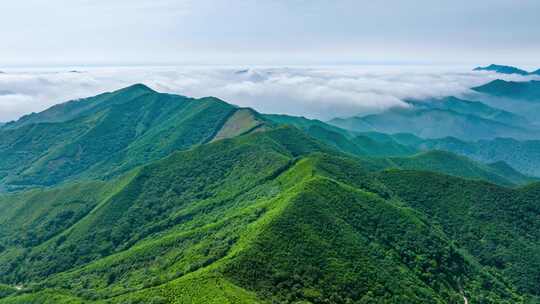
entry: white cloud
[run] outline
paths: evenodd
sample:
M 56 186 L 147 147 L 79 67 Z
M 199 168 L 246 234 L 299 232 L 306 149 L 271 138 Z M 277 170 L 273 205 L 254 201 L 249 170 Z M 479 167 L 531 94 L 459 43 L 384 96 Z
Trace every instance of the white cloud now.
M 312 118 L 327 119 L 337 116 L 348 116 L 379 111 L 394 106 L 405 106 L 402 100 L 408 98 L 440 97 L 451 95 L 460 95 L 468 93 L 470 87 L 477 86 L 497 78 L 503 78 L 509 80 L 524 80 L 528 78 L 515 75 L 501 75 L 488 72 L 472 72 L 467 68 L 462 69 L 433 67 L 391 66 L 357 66 L 353 67 L 311 67 L 281 68 L 259 67 L 250 68 L 230 67 L 138 68 L 91 68 L 78 73 L 54 70 L 9 70 L 0 76 L 0 121 L 12 120 L 30 112 L 37 112 L 58 103 L 72 99 L 86 97 L 113 90 L 136 83 L 144 83 L 159 91 L 179 94 L 196 97 L 215 96 L 234 104 L 252 107 L 262 112 L 301 115 Z

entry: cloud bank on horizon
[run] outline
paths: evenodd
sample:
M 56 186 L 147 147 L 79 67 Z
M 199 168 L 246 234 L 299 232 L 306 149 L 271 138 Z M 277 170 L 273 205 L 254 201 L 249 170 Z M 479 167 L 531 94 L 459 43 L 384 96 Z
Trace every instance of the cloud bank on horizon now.
M 509 80 L 526 80 L 532 78 L 515 75 L 502 75 L 489 72 L 473 72 L 466 69 L 400 66 L 355 66 L 345 67 L 336 67 L 274 68 L 264 67 L 247 68 L 225 67 L 155 68 L 96 68 L 80 71 L 28 70 L 14 70 L 0 74 L 0 122 L 14 120 L 25 114 L 41 111 L 55 104 L 74 99 L 92 96 L 100 93 L 115 90 L 136 83 L 143 83 L 160 92 L 174 93 L 194 97 L 215 96 L 238 106 L 251 107 L 263 113 L 274 113 L 294 115 L 325 120 L 337 117 L 343 117 L 378 112 L 390 107 L 405 106 L 404 99 L 413 98 L 443 97 L 452 95 L 459 96 L 469 93 L 471 87 L 483 84 L 497 78 Z

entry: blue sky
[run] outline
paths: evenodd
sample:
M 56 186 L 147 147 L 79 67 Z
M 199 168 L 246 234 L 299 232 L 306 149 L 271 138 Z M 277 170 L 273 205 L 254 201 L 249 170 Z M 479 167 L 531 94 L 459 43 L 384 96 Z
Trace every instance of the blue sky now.
M 343 1 L 305 0 L 274 1 L 234 0 L 200 0 L 196 1 L 168 0 L 49 0 L 4 0 L 0 6 L 0 66 L 78 65 L 169 64 L 349 64 L 359 63 L 486 64 L 493 62 L 533 67 L 540 53 L 540 1 L 534 0 L 413 0 Z

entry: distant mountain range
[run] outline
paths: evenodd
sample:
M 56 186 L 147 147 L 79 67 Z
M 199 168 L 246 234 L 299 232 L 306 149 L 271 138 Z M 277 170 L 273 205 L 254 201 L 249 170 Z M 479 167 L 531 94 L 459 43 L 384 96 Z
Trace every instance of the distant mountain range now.
M 516 74 L 524 76 L 529 75 L 540 75 L 540 69 L 537 70 L 533 72 L 529 72 L 519 68 L 511 66 L 501 65 L 491 64 L 491 65 L 484 67 L 478 67 L 473 70 L 476 71 L 491 71 L 503 74 Z
M 520 82 L 500 80 L 494 80 L 484 85 L 472 88 L 475 91 L 497 97 L 502 97 L 506 98 L 523 100 L 536 101 L 540 101 L 540 81 L 533 80 L 525 82 Z
M 478 117 L 489 120 L 500 122 L 508 125 L 528 127 L 529 121 L 524 117 L 511 112 L 492 107 L 481 102 L 477 101 L 471 101 L 465 100 L 451 96 L 439 99 L 409 100 L 404 101 L 416 109 L 438 109 L 448 111 L 450 111 L 464 115 L 469 115 Z
M 532 176 L 540 176 L 540 140 L 520 141 L 510 138 L 499 138 L 491 140 L 484 140 L 469 142 L 454 138 L 449 137 L 445 138 L 428 140 L 426 139 L 420 139 L 413 141 L 404 138 L 398 134 L 393 137 L 396 141 L 407 146 L 416 148 L 422 151 L 435 149 L 449 151 L 457 154 L 466 156 L 478 161 L 485 163 L 490 163 L 503 161 L 519 171 Z
M 391 108 L 380 113 L 360 117 L 342 118 L 337 118 L 329 121 L 330 124 L 353 131 L 361 132 L 404 133 L 411 133 L 422 138 L 439 138 L 451 136 L 467 140 L 492 139 L 499 137 L 510 137 L 522 139 L 540 138 L 540 134 L 533 126 L 529 125 L 525 118 L 507 111 L 494 108 L 480 102 L 474 102 L 451 97 L 438 100 L 408 101 L 409 107 L 399 107 Z
M 411 159 L 430 159 L 433 155 L 442 160 L 440 164 L 447 164 L 454 163 L 453 169 L 441 171 L 447 174 L 455 174 L 455 170 L 475 167 L 476 174 L 466 174 L 477 178 L 489 176 L 515 176 L 512 182 L 517 184 L 526 183 L 533 180 L 518 172 L 514 168 L 531 176 L 540 176 L 540 141 L 520 141 L 513 139 L 507 139 L 499 138 L 491 140 L 476 141 L 465 141 L 450 137 L 435 139 L 426 139 L 418 137 L 412 134 L 402 133 L 391 135 L 374 132 L 358 132 L 348 131 L 319 121 L 298 117 L 282 115 L 265 115 L 265 117 L 279 124 L 289 124 L 299 128 L 318 140 L 343 152 L 366 157 L 391 157 L 394 165 L 406 166 L 411 163 L 407 157 L 415 156 Z M 451 157 L 447 154 L 441 153 L 425 153 L 433 150 L 446 151 L 471 158 L 487 165 L 470 165 L 465 159 L 457 157 Z M 436 163 L 434 160 L 424 162 L 412 162 L 418 165 L 422 163 Z M 498 169 L 510 170 L 515 173 L 507 174 Z M 440 169 L 444 165 L 436 165 Z M 495 181 L 500 178 L 495 178 L 490 180 Z
M 435 149 L 453 152 L 486 163 L 492 163 L 503 161 L 522 172 L 531 175 L 540 176 L 540 152 L 539 130 L 537 116 L 538 111 L 536 95 L 539 91 L 539 81 L 515 82 L 496 80 L 472 90 L 483 94 L 489 103 L 505 105 L 509 111 L 499 109 L 482 102 L 465 100 L 453 97 L 439 99 L 411 100 L 406 101 L 409 107 L 390 109 L 379 114 L 358 117 L 333 119 L 328 123 L 362 135 L 371 134 L 370 138 L 380 143 L 384 142 L 401 145 L 400 151 L 427 151 Z M 527 115 L 526 117 L 510 111 L 515 111 Z M 373 135 L 382 133 L 394 134 L 392 135 Z

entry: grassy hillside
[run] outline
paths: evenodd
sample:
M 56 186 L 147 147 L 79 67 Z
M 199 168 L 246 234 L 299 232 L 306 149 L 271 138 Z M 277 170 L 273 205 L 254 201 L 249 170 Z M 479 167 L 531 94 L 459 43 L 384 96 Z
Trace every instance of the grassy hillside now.
M 256 130 L 261 131 L 265 129 L 264 127 L 267 123 L 259 114 L 254 111 L 250 109 L 239 109 L 232 115 L 228 119 L 217 133 L 212 140 L 213 141 L 229 138 L 245 134 L 252 132 Z

